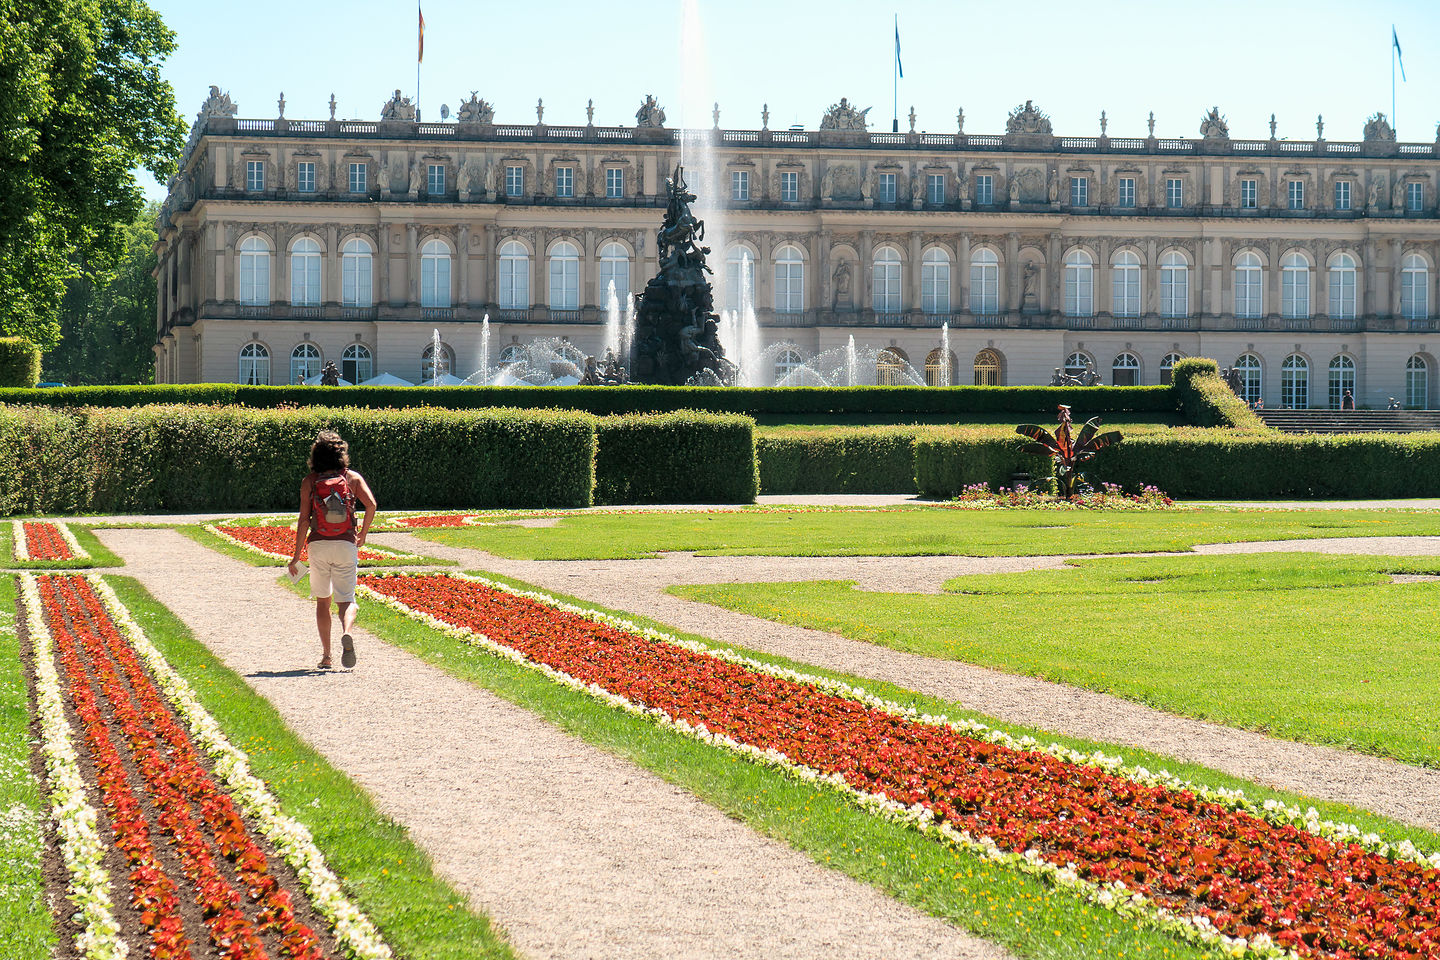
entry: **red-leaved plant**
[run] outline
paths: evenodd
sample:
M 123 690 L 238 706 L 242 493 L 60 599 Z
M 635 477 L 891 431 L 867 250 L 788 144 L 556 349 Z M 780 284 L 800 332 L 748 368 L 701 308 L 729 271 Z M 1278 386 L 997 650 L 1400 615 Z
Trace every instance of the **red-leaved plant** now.
M 1058 405 L 1058 425 L 1054 434 L 1037 425 L 1027 423 L 1016 427 L 1016 432 L 1035 441 L 1024 448 L 1024 452 L 1051 456 L 1054 465 L 1058 496 L 1068 499 L 1073 498 L 1078 480 L 1084 480 L 1078 467 L 1102 449 L 1118 443 L 1124 438 L 1119 431 L 1099 432 L 1099 417 L 1093 418 L 1085 423 L 1077 436 L 1072 437 L 1070 406 Z

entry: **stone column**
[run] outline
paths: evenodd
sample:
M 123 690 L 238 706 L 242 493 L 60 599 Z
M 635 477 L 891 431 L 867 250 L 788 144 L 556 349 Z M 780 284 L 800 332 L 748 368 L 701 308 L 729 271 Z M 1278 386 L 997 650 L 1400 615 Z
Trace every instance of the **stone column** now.
M 483 240 L 484 246 L 481 289 L 486 303 L 493 304 L 497 302 L 498 270 L 496 266 L 497 252 L 496 248 L 495 225 L 492 221 L 483 225 Z
M 418 228 L 416 224 L 412 223 L 406 226 L 406 245 L 407 267 L 406 304 L 416 304 L 419 300 L 419 264 L 418 241 Z
M 377 226 L 378 248 L 378 255 L 377 272 L 379 277 L 380 291 L 380 303 L 388 306 L 391 302 L 391 275 L 390 232 L 386 223 L 382 222 Z
M 459 306 L 467 309 L 470 305 L 470 287 L 469 272 L 470 258 L 469 254 L 470 240 L 470 229 L 468 224 L 462 223 L 456 227 L 457 245 L 457 263 L 459 274 Z
M 277 224 L 273 227 L 273 242 L 276 258 L 276 268 L 272 273 L 271 302 L 290 303 L 289 268 L 289 247 L 290 231 L 287 227 Z
M 756 262 L 756 293 L 757 307 L 762 306 L 773 310 L 775 305 L 774 292 L 774 280 L 775 270 L 773 258 L 773 234 L 766 232 L 758 234 L 758 254 Z
M 1267 247 L 1268 271 L 1265 309 L 1262 314 L 1267 317 L 1274 317 L 1280 314 L 1281 273 L 1279 259 L 1280 245 L 1278 240 L 1271 239 Z
M 909 290 L 908 304 L 902 304 L 902 308 L 917 312 L 923 310 L 922 287 L 922 238 L 919 231 L 911 231 L 909 238 L 909 282 L 903 286 Z
M 1233 313 L 1233 268 L 1231 264 L 1235 251 L 1232 244 L 1228 243 L 1221 246 L 1221 262 L 1215 266 L 1220 272 L 1219 282 L 1220 292 L 1220 300 L 1215 306 L 1215 315 L 1227 313 Z
M 1142 314 L 1157 314 L 1159 299 L 1159 275 L 1157 243 L 1154 239 L 1147 239 L 1146 244 L 1146 249 L 1143 285 L 1143 295 L 1141 309 Z
M 326 225 L 327 244 L 326 277 L 322 292 L 322 302 L 338 303 L 342 300 L 342 256 L 339 247 L 339 238 L 340 232 L 337 224 Z
M 193 232 L 183 231 L 177 239 L 176 248 L 177 254 L 175 268 L 179 275 L 179 292 L 177 308 L 188 306 L 194 307 L 192 296 L 192 279 L 198 237 Z
M 858 306 L 864 310 L 872 309 L 874 301 L 873 283 L 874 279 L 874 231 L 867 229 L 861 231 L 860 236 L 861 241 L 859 255 L 860 260 L 859 269 L 860 302 Z
M 1209 267 L 1214 258 L 1214 238 L 1200 238 L 1198 243 L 1195 270 L 1195 293 L 1191 311 L 1197 319 L 1204 316 L 1206 308 L 1210 301 L 1208 293 L 1208 283 L 1210 279 Z
M 1063 305 L 1062 293 L 1063 268 L 1060 244 L 1060 233 L 1053 232 L 1048 235 L 1047 250 L 1047 278 L 1048 302 L 1041 307 L 1043 311 L 1058 312 Z
M 1097 314 L 1102 312 L 1113 314 L 1113 271 L 1111 265 L 1113 241 L 1109 237 L 1097 239 L 1097 262 L 1095 266 L 1095 286 L 1094 297 Z
M 1018 313 L 1021 307 L 1022 286 L 1019 281 L 1020 273 L 1018 233 L 1012 232 L 1006 235 L 1005 258 L 1005 290 L 1000 292 L 1000 302 L 1009 304 L 1009 311 Z
M 1377 255 L 1375 240 L 1367 237 L 1363 243 L 1362 248 L 1363 263 L 1361 268 L 1362 274 L 1361 288 L 1359 292 L 1360 304 L 1360 316 L 1364 318 L 1376 316 L 1377 305 L 1374 298 L 1376 270 L 1375 260 Z
M 969 233 L 961 233 L 957 240 L 957 275 L 951 278 L 951 312 L 957 313 L 968 312 L 969 271 L 971 240 Z
M 1391 277 L 1390 292 L 1391 316 L 1398 319 L 1402 316 L 1401 301 L 1402 291 L 1401 287 L 1402 271 L 1402 239 L 1397 237 L 1390 240 Z
M 830 251 L 832 240 L 832 231 L 828 228 L 822 227 L 813 235 L 815 252 L 817 299 L 815 306 L 820 310 L 827 311 L 831 309 L 834 297 L 830 263 Z
M 582 247 L 578 267 L 577 281 L 579 289 L 578 305 L 582 308 L 592 305 L 603 311 L 605 302 L 605 291 L 598 290 L 598 252 L 596 248 L 596 232 L 592 229 L 586 229 L 581 236 Z M 587 303 L 587 296 L 591 298 Z

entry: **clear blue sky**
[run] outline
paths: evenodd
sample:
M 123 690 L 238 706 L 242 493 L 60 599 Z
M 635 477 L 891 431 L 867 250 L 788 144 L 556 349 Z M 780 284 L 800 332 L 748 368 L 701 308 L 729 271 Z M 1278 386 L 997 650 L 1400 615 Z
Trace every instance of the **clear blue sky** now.
M 758 128 L 762 104 L 770 104 L 770 127 L 817 126 L 825 107 L 843 96 L 872 109 L 873 130 L 891 127 L 893 18 L 898 13 L 904 76 L 899 82 L 901 129 L 913 103 L 920 131 L 953 132 L 957 107 L 964 106 L 967 133 L 1000 133 L 1011 107 L 1030 98 L 1052 117 L 1056 134 L 1097 135 L 1099 112 L 1108 111 L 1110 136 L 1143 136 L 1150 109 L 1160 137 L 1194 137 L 1204 110 L 1218 104 L 1235 137 L 1266 138 L 1270 113 L 1277 114 L 1279 138 L 1314 139 L 1316 114 L 1324 114 L 1327 139 L 1359 139 L 1366 115 L 1391 109 L 1391 23 L 1398 31 L 1408 80 L 1395 88 L 1400 139 L 1433 141 L 1440 112 L 1440 6 L 1433 0 L 1369 0 L 1269 3 L 1218 0 L 1202 5 L 1109 0 L 1087 5 L 1040 0 L 1019 4 L 918 0 L 779 3 L 774 0 L 697 0 L 704 55 L 688 84 L 689 126 L 711 126 L 709 103 L 718 99 L 724 127 Z M 496 122 L 534 123 L 536 98 L 544 98 L 547 124 L 584 123 L 586 99 L 594 98 L 596 124 L 630 124 L 645 93 L 655 93 L 674 127 L 680 121 L 682 1 L 634 2 L 424 0 L 426 36 L 420 103 L 426 120 L 438 120 L 441 103 L 454 107 L 474 89 L 496 106 Z M 242 117 L 273 118 L 281 90 L 291 119 L 324 119 L 333 91 L 341 118 L 375 119 L 394 88 L 415 95 L 417 5 L 411 0 L 358 0 L 335 5 L 249 0 L 241 7 L 184 0 L 149 0 L 178 35 L 178 51 L 164 67 L 186 119 L 192 119 L 212 82 L 231 93 Z M 143 174 L 149 196 L 162 197 L 164 189 Z

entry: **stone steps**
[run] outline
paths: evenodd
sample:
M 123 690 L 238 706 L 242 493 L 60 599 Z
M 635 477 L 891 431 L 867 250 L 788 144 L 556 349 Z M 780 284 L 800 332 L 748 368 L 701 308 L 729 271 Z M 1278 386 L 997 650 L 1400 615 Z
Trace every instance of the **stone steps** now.
M 1267 426 L 1289 433 L 1336 433 L 1391 432 L 1399 433 L 1440 431 L 1440 411 L 1403 411 L 1375 410 L 1342 411 L 1328 410 L 1267 410 L 1256 411 Z

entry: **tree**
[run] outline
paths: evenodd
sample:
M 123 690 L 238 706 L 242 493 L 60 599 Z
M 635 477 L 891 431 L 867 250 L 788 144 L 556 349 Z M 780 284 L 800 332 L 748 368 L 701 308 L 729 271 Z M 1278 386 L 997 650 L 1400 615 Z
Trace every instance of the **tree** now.
M 84 273 L 103 283 L 125 249 L 128 230 L 142 209 L 143 198 L 133 172 L 143 166 L 163 181 L 173 172 L 184 142 L 185 124 L 176 111 L 173 90 L 160 76 L 161 63 L 174 49 L 174 35 L 142 0 L 0 0 L 0 221 L 0 334 L 21 335 L 47 350 L 60 338 L 59 314 L 66 281 Z
M 142 383 L 153 382 L 157 287 L 152 275 L 158 261 L 155 253 L 157 205 L 151 203 L 124 230 L 124 249 L 116 269 L 109 278 L 101 282 L 83 272 L 68 283 L 59 317 L 61 340 L 45 357 L 45 379 L 73 384 Z

